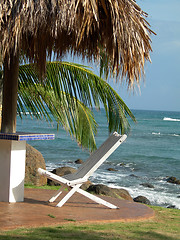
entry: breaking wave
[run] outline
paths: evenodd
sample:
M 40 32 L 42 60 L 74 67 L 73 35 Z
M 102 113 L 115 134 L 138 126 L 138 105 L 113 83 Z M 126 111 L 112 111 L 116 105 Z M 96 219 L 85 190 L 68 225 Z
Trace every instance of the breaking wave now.
M 161 136 L 159 135 L 163 136 L 167 136 L 178 137 L 180 136 L 180 134 L 173 133 L 167 134 L 163 134 L 159 132 L 153 132 L 150 134 L 155 135 Z
M 165 117 L 162 119 L 165 121 L 175 121 L 180 122 L 180 119 L 176 119 Z
M 152 135 L 160 135 L 162 133 L 158 132 L 152 132 Z

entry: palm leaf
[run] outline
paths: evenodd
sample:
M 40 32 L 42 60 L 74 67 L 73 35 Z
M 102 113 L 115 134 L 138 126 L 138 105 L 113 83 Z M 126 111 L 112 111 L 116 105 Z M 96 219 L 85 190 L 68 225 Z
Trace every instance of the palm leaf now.
M 31 115 L 37 118 L 44 118 L 48 121 L 53 121 L 53 117 L 58 124 L 64 127 L 69 132 L 71 136 L 75 137 L 79 144 L 92 150 L 95 148 L 95 141 L 94 136 L 97 130 L 97 125 L 94 119 L 92 111 L 88 108 L 96 107 L 98 110 L 102 105 L 105 109 L 108 123 L 109 132 L 116 131 L 123 133 L 127 133 L 129 131 L 130 127 L 127 117 L 132 118 L 134 122 L 135 119 L 132 113 L 117 93 L 106 81 L 96 75 L 87 67 L 77 64 L 66 62 L 52 62 L 46 64 L 47 75 L 40 84 L 38 75 L 34 66 L 29 64 L 20 66 L 19 73 L 19 84 L 18 107 L 18 113 L 23 112 L 24 114 L 27 110 L 32 113 Z M 39 112 L 42 114 L 37 114 Z

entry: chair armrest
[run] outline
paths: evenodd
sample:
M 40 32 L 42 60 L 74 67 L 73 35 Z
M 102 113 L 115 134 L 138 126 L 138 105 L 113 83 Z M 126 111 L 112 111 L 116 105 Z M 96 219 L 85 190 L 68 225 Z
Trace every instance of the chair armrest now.
M 39 168 L 38 169 L 39 174 L 44 175 L 48 178 L 59 183 L 61 183 L 68 184 L 70 181 L 64 178 L 50 172 L 49 172 L 46 170 Z
M 78 184 L 82 184 L 86 182 L 87 182 L 88 178 L 78 178 L 80 179 L 73 180 L 68 182 L 67 185 L 70 186 L 77 185 Z
M 82 184 L 88 180 L 88 178 L 81 178 L 74 180 L 71 181 L 50 172 L 49 172 L 46 170 L 39 168 L 38 169 L 39 174 L 44 175 L 48 178 L 55 181 L 59 183 L 63 183 L 68 185 L 69 186 L 73 186 L 78 184 Z

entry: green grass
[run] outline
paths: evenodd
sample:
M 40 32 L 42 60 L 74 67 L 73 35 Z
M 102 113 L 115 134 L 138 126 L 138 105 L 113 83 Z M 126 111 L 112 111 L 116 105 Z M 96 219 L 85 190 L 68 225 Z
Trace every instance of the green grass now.
M 8 231 L 0 232 L 0 239 L 3 240 L 37 240 L 41 239 L 46 240 L 54 240 L 58 239 L 67 240 L 102 240 L 100 239 L 109 240 L 117 240 L 115 239 L 124 240 L 180 240 L 180 210 L 174 209 L 169 209 L 158 207 L 152 207 L 155 212 L 155 217 L 152 219 L 143 221 L 135 222 L 129 222 L 89 224 L 81 224 L 77 222 L 67 221 L 67 224 L 65 224 L 53 227 L 33 228 L 25 229 L 25 228 Z
M 56 218 L 54 215 L 50 214 L 47 215 L 52 218 Z
M 62 186 L 50 186 L 46 185 L 42 186 L 38 186 L 29 184 L 25 184 L 24 186 L 25 188 L 40 189 L 45 189 L 49 190 L 47 189 L 52 190 L 60 190 L 58 189 Z M 68 191 L 68 188 L 65 188 L 62 190 L 67 191 Z
M 42 186 L 38 186 L 30 184 L 25 184 L 24 187 L 27 188 L 40 189 L 44 189 L 57 190 L 61 187 L 59 186 L 50 186 L 46 185 Z

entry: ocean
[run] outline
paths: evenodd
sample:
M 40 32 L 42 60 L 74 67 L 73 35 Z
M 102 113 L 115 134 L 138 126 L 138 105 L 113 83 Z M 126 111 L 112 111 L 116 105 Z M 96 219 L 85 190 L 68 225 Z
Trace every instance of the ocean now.
M 138 123 L 134 123 L 130 120 L 131 126 L 131 130 L 126 141 L 116 150 L 94 174 L 90 180 L 96 184 L 101 183 L 111 187 L 122 188 L 128 190 L 132 197 L 143 196 L 147 197 L 153 205 L 166 207 L 171 206 L 180 209 L 180 185 L 173 184 L 166 181 L 167 177 L 173 176 L 180 180 L 180 112 L 132 110 Z M 55 133 L 55 140 L 43 141 L 29 141 L 28 143 L 40 151 L 45 159 L 47 170 L 51 170 L 58 167 L 68 166 L 77 168 L 79 166 L 73 162 L 79 158 L 85 161 L 89 155 L 88 151 L 80 148 L 74 140 L 62 129 L 57 130 L 56 123 L 50 125 L 44 121 L 32 120 L 27 116 L 21 120 L 18 116 L 17 123 L 17 131 L 21 131 L 45 133 Z M 94 111 L 96 120 L 98 124 L 98 132 L 96 138 L 97 147 L 101 145 L 108 136 L 108 131 L 107 122 L 104 109 L 98 112 Z M 152 184 L 154 188 L 142 186 L 146 183 Z M 118 171 L 108 171 L 107 168 L 113 168 Z

